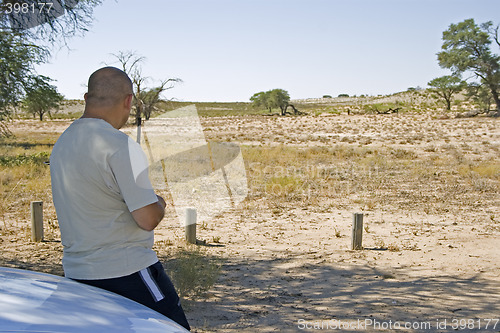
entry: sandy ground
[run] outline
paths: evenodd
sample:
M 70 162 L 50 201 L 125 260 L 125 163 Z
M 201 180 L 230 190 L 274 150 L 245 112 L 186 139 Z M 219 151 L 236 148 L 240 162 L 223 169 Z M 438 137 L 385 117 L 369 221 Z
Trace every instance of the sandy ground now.
M 384 206 L 367 210 L 355 203 L 339 208 L 326 199 L 320 199 L 315 206 L 288 205 L 279 211 L 271 211 L 266 197 L 250 197 L 235 209 L 219 215 L 198 231 L 198 238 L 207 241 L 206 254 L 224 258 L 220 277 L 206 298 L 187 301 L 187 316 L 195 332 L 289 332 L 327 330 L 354 331 L 451 332 L 500 331 L 500 202 L 498 196 L 485 207 L 479 201 L 473 209 L 439 214 L 425 213 L 422 207 L 405 208 Z M 465 137 L 471 155 L 478 154 L 499 161 L 500 129 L 498 120 L 489 118 L 463 119 L 434 119 L 431 115 L 349 116 L 325 116 L 295 117 L 238 117 L 204 118 L 202 122 L 207 138 L 235 142 L 245 145 L 293 145 L 299 147 L 326 146 L 338 143 L 391 147 L 408 147 L 424 153 L 442 145 L 462 145 Z M 20 221 L 21 231 L 2 235 L 2 265 L 28 268 L 61 274 L 60 264 L 61 250 L 57 232 L 49 233 L 45 242 L 35 244 L 26 240 L 27 221 Z M 155 233 L 160 257 L 165 260 L 161 241 L 178 242 L 184 238 L 183 230 L 173 218 L 167 218 Z M 363 251 L 350 251 L 352 213 L 364 210 Z M 16 124 L 15 131 L 61 132 L 69 123 L 65 121 L 53 122 Z M 55 217 L 52 207 L 47 206 L 44 212 L 53 225 Z

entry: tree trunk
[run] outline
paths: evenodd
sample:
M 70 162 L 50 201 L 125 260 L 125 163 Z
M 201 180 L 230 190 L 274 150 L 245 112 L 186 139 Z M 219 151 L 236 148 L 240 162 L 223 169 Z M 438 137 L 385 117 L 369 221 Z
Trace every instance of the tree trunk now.
M 296 109 L 294 105 L 290 104 L 289 105 L 293 110 L 295 115 L 299 114 L 299 110 Z
M 291 105 L 287 103 L 284 105 L 280 106 L 282 116 L 285 116 L 287 113 L 288 106 Z
M 446 99 L 447 110 L 450 111 L 451 109 L 451 99 Z
M 489 87 L 491 91 L 493 99 L 494 99 L 496 106 L 496 114 L 493 116 L 496 117 L 500 117 L 500 101 L 496 86 L 492 84 L 490 84 Z

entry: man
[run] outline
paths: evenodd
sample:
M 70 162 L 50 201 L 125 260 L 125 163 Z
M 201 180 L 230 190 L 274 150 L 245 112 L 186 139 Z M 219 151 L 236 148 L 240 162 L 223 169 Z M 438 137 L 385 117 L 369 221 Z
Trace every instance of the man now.
M 59 223 L 64 250 L 63 265 L 65 276 L 75 280 L 111 291 L 143 304 L 167 316 L 189 330 L 189 326 L 176 291 L 153 250 L 153 231 L 163 218 L 165 209 L 165 202 L 163 198 L 155 194 L 146 172 L 137 167 L 147 163 L 140 146 L 119 130 L 129 119 L 133 95 L 132 83 L 126 73 L 114 67 L 104 67 L 93 73 L 88 80 L 88 91 L 85 95 L 85 108 L 83 116 L 72 123 L 56 142 L 50 160 L 53 199 Z

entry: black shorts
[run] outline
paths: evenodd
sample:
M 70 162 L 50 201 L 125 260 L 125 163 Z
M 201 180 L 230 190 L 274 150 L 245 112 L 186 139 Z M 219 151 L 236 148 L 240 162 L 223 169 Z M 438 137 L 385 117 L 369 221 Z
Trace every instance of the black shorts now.
M 181 305 L 180 300 L 171 281 L 165 272 L 161 263 L 158 262 L 145 269 L 127 276 L 117 278 L 94 280 L 76 280 L 76 281 L 110 291 L 128 298 L 144 305 L 166 316 L 179 324 L 189 330 L 190 328 Z

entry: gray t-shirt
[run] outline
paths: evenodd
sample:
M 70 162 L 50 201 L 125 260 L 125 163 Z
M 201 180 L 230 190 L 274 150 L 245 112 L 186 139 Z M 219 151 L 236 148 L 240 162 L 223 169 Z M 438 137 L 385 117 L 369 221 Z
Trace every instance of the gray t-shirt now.
M 117 130 L 104 120 L 92 118 L 80 118 L 68 127 L 55 144 L 50 160 L 53 199 L 59 223 L 64 250 L 63 266 L 66 277 L 77 279 L 100 279 L 120 277 L 134 273 L 151 265 L 158 261 L 156 254 L 152 249 L 155 233 L 140 229 L 130 212 L 158 201 L 146 172 L 139 173 L 138 168 L 146 162 L 137 160 L 145 157 L 139 145 L 123 133 Z

